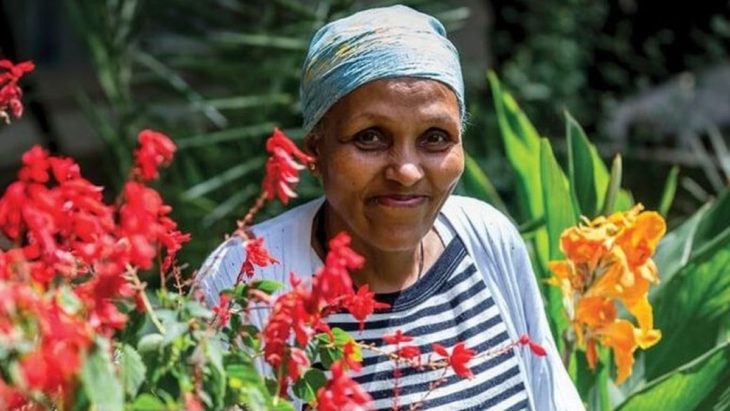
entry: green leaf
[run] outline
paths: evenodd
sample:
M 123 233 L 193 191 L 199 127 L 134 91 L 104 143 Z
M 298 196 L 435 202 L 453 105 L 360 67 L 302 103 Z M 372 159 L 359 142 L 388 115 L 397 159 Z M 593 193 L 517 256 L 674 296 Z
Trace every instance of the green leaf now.
M 527 117 L 520 109 L 513 97 L 508 93 L 503 91 L 495 73 L 490 71 L 488 75 L 497 114 L 497 118 L 507 157 L 517 176 L 518 184 L 517 188 L 521 206 L 523 207 L 523 219 L 534 219 L 540 217 L 543 213 L 543 204 L 540 183 L 540 142 L 539 135 Z
M 575 202 L 574 207 L 579 214 L 592 218 L 596 216 L 602 203 L 601 193 L 605 193 L 608 180 L 604 165 L 596 149 L 589 141 L 583 129 L 571 115 L 566 112 L 566 130 L 568 150 L 568 174 L 570 181 L 571 193 Z
M 237 179 L 242 178 L 252 171 L 261 170 L 266 160 L 262 157 L 254 157 L 223 172 L 199 183 L 191 187 L 180 195 L 183 200 L 191 200 L 207 194 L 228 184 Z
M 158 411 L 168 409 L 165 405 L 161 400 L 156 397 L 152 395 L 147 393 L 143 393 L 136 399 L 132 405 L 132 411 Z
M 465 169 L 461 179 L 467 192 L 472 196 L 482 200 L 492 205 L 507 215 L 509 214 L 507 207 L 499 195 L 496 189 L 486 174 L 482 170 L 474 159 L 465 152 Z
M 722 232 L 728 227 L 730 227 L 730 189 L 726 189 L 714 202 L 712 207 L 703 218 L 698 227 L 695 236 L 695 249 L 700 247 L 706 243 L 713 240 L 716 236 Z
M 146 371 L 146 367 L 140 355 L 132 346 L 122 343 L 119 349 L 118 358 L 121 380 L 125 391 L 130 397 L 134 397 L 142 384 L 145 380 Z
M 205 346 L 205 355 L 211 370 L 212 378 L 206 381 L 206 393 L 210 395 L 216 408 L 219 408 L 223 406 L 227 383 L 226 379 L 226 375 L 223 364 L 223 349 L 219 340 L 212 338 L 204 342 Z
M 86 359 L 81 371 L 81 383 L 87 396 L 94 407 L 100 411 L 114 411 L 123 409 L 123 403 L 124 395 L 122 390 L 122 386 L 115 376 L 114 369 L 109 353 L 109 347 L 107 342 L 103 339 L 99 339 L 96 346 Z
M 617 198 L 619 194 L 622 177 L 622 165 L 621 156 L 617 154 L 614 158 L 611 169 L 610 178 L 606 191 L 604 203 L 602 209 L 601 214 L 606 215 L 610 214 L 617 210 L 616 204 Z
M 545 218 L 548 241 L 548 258 L 553 261 L 564 258 L 560 249 L 560 236 L 565 229 L 576 224 L 578 219 L 576 213 L 568 186 L 567 178 L 555 158 L 550 144 L 547 139 L 542 139 L 540 151 L 540 166 L 542 193 L 544 201 Z M 558 287 L 547 287 L 547 307 L 549 319 L 555 336 L 561 336 L 568 325 L 562 302 L 562 296 Z M 558 338 L 557 343 L 560 349 L 564 348 L 562 339 Z
M 141 337 L 137 345 L 139 352 L 143 354 L 152 353 L 158 353 L 161 348 L 163 344 L 164 338 L 161 334 L 155 333 L 151 333 L 153 334 L 148 334 Z
M 549 251 L 549 258 L 552 260 L 564 258 L 560 249 L 560 236 L 565 229 L 576 224 L 578 220 L 577 213 L 573 206 L 566 176 L 554 156 L 550 143 L 547 139 L 541 139 L 540 156 L 540 165 L 542 196 L 544 200 L 545 218 L 548 233 Z
M 712 207 L 712 203 L 706 203 L 679 226 L 665 235 L 659 243 L 653 259 L 658 268 L 660 278 L 661 282 L 650 290 L 651 294 L 655 294 L 659 292 L 668 284 L 677 271 L 686 265 L 689 260 L 695 245 L 694 239 L 697 228 L 702 219 Z
M 308 44 L 307 40 L 300 38 L 295 38 L 262 34 L 252 34 L 229 32 L 219 32 L 209 36 L 211 41 L 228 45 L 254 47 L 303 51 L 307 50 Z
M 305 375 L 294 384 L 293 389 L 296 396 L 305 402 L 310 403 L 315 400 L 317 391 L 326 384 L 327 381 L 325 373 L 319 369 L 311 368 L 305 374 Z
M 543 217 L 544 213 L 543 191 L 541 186 L 540 165 L 540 137 L 534 127 L 509 93 L 503 91 L 495 74 L 490 71 L 488 75 L 496 111 L 497 118 L 507 157 L 516 174 L 518 203 L 522 213 L 518 221 L 533 221 Z M 539 229 L 532 239 L 535 251 L 535 266 L 537 276 L 542 279 L 549 277 L 547 266 L 549 258 L 549 247 L 546 229 Z
M 221 131 L 196 135 L 177 140 L 179 150 L 197 147 L 218 144 L 224 142 L 239 141 L 264 136 L 271 133 L 274 127 L 274 123 L 263 123 L 257 125 L 226 129 Z
M 678 176 L 679 172 L 679 166 L 673 166 L 668 175 L 666 180 L 661 199 L 658 210 L 659 213 L 666 218 L 676 193 Z
M 618 411 L 671 410 L 710 410 L 713 405 L 717 404 L 721 401 L 720 394 L 727 389 L 730 378 L 730 342 L 726 342 L 685 365 L 652 382 L 644 388 L 630 396 L 618 409 Z
M 730 313 L 730 228 L 726 228 L 724 232 L 702 246 L 681 270 L 675 274 L 661 290 L 655 294 L 653 303 L 655 319 L 655 327 L 663 332 L 662 340 L 655 346 L 646 352 L 646 374 L 649 379 L 655 378 L 698 356 L 716 344 L 721 323 Z
M 278 281 L 268 280 L 258 280 L 251 283 L 252 288 L 260 290 L 267 294 L 271 295 L 272 294 L 283 287 L 282 283 Z

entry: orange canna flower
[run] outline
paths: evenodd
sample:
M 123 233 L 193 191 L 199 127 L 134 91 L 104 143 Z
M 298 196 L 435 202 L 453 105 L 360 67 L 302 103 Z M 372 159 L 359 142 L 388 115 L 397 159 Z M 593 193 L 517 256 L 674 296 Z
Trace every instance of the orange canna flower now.
M 561 288 L 564 307 L 569 317 L 578 347 L 585 350 L 589 365 L 594 369 L 597 362 L 596 343 L 612 349 L 617 371 L 616 383 L 620 384 L 630 376 L 633 363 L 633 354 L 637 346 L 645 350 L 661 340 L 661 332 L 653 328 L 653 311 L 648 299 L 649 286 L 659 281 L 658 271 L 651 257 L 666 230 L 664 219 L 657 212 L 642 212 L 643 206 L 639 204 L 629 211 L 615 213 L 607 217 L 599 217 L 591 221 L 585 219 L 577 226 L 566 229 L 561 236 L 560 246 L 567 259 L 548 263 L 554 275 L 548 282 Z M 638 328 L 631 321 L 617 318 L 617 305 L 619 301 L 636 320 Z

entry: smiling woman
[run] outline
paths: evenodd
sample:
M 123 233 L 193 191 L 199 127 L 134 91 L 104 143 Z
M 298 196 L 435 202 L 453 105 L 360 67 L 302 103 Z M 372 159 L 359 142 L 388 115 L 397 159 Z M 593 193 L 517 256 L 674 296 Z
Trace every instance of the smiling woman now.
M 314 173 L 321 178 L 325 196 L 251 228 L 281 263 L 263 268 L 258 276 L 287 283 L 290 271 L 302 276 L 316 272 L 326 258 L 328 241 L 344 230 L 352 237 L 352 248 L 366 259 L 363 267 L 351 273 L 354 286 L 367 286 L 376 293 L 375 298 L 388 306 L 361 322 L 349 313 L 336 313 L 327 318 L 328 325 L 356 333 L 355 338 L 380 349 L 363 354 L 362 368 L 352 376 L 372 397 L 374 408 L 554 410 L 579 410 L 584 408 L 557 354 L 524 244 L 509 220 L 485 202 L 451 195 L 465 166 L 461 136 L 465 116 L 462 75 L 457 52 L 449 40 L 440 21 L 401 5 L 364 11 L 326 25 L 314 35 L 304 64 L 301 89 L 306 149 L 313 159 Z M 219 292 L 234 285 L 245 256 L 238 237 L 221 245 L 206 261 L 200 283 L 211 306 L 217 302 Z M 477 355 L 461 375 L 439 376 L 442 371 L 416 368 L 401 370 L 385 353 L 398 347 L 390 336 L 398 333 L 418 348 L 410 354 L 426 364 L 436 348 L 456 358 L 460 354 L 497 352 L 496 356 Z M 516 346 L 500 349 L 511 341 L 516 341 L 525 334 L 546 348 L 547 356 L 539 358 Z

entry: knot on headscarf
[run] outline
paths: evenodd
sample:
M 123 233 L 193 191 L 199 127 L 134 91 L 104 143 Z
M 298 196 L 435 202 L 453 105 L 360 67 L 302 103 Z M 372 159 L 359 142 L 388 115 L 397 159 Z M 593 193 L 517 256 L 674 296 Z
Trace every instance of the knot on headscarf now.
M 380 79 L 400 77 L 411 77 L 437 80 L 449 86 L 454 92 L 459 103 L 462 123 L 464 119 L 464 90 L 462 74 L 457 50 L 447 38 L 444 26 L 435 18 L 407 7 L 398 5 L 389 7 L 366 10 L 332 22 L 318 30 L 311 41 L 303 69 L 300 93 L 305 133 L 310 132 L 332 106 L 343 97 L 365 83 Z

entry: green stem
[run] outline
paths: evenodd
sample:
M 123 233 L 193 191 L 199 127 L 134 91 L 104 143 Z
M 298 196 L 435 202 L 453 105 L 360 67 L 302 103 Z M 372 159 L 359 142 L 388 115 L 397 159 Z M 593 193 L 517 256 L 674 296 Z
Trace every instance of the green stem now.
M 611 356 L 609 351 L 604 348 L 600 348 L 600 361 L 601 363 L 598 375 L 598 389 L 600 409 L 602 411 L 612 411 L 612 406 L 609 392 L 609 388 L 610 372 L 609 374 Z

